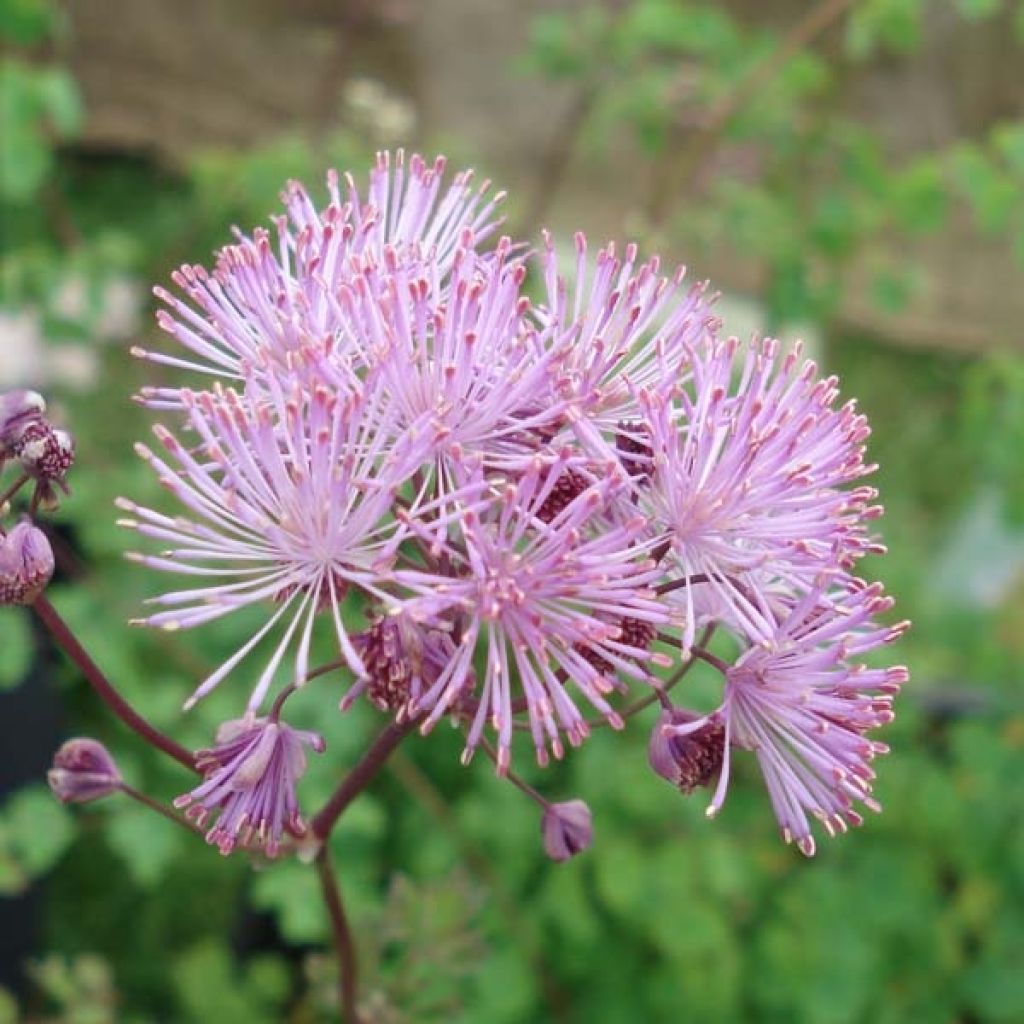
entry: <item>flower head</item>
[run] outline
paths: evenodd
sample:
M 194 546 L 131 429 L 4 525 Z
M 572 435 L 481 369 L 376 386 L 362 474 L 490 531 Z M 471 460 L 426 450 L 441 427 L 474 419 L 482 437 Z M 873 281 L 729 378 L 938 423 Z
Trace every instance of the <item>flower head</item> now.
M 625 485 L 620 477 L 610 474 L 570 501 L 548 522 L 541 515 L 560 475 L 537 459 L 517 481 L 496 485 L 491 503 L 454 512 L 462 542 L 445 553 L 457 570 L 452 576 L 434 579 L 431 591 L 405 605 L 411 615 L 428 621 L 449 615 L 457 625 L 458 650 L 418 703 L 431 725 L 468 691 L 477 644 L 485 653 L 486 667 L 477 693 L 478 707 L 467 736 L 467 754 L 478 745 L 485 723 L 491 722 L 499 737 L 498 770 L 507 769 L 513 725 L 513 678 L 518 677 L 539 762 L 546 763 L 548 747 L 559 758 L 563 752 L 561 733 L 577 746 L 590 731 L 571 694 L 574 690 L 615 726 L 623 724 L 606 696 L 621 685 L 616 674 L 647 681 L 647 666 L 659 657 L 624 635 L 623 620 L 661 623 L 669 618 L 648 587 L 657 572 L 638 540 L 644 526 L 641 519 L 616 525 L 605 518 L 615 492 Z M 431 584 L 428 574 L 412 574 L 408 579 Z
M 549 804 L 543 814 L 541 824 L 542 839 L 545 852 L 548 857 L 559 862 L 567 860 L 589 848 L 593 839 L 592 815 L 588 806 L 584 801 L 578 799 L 564 802 Z
M 287 213 L 276 219 L 276 238 L 263 228 L 221 250 L 212 273 L 201 266 L 184 266 L 171 277 L 185 300 L 160 287 L 155 294 L 167 307 L 158 313 L 159 326 L 184 348 L 183 356 L 135 349 L 137 356 L 239 384 L 248 373 L 275 374 L 310 356 L 329 357 L 346 350 L 350 334 L 347 308 L 338 299 L 339 289 L 354 275 L 387 259 L 423 261 L 441 281 L 446 277 L 458 247 L 472 247 L 487 237 L 499 222 L 493 213 L 503 194 L 488 197 L 489 181 L 475 188 L 471 170 L 458 173 L 442 194 L 445 160 L 439 157 L 431 165 L 415 154 L 407 163 L 400 150 L 393 163 L 388 153 L 379 154 L 364 202 L 351 175 L 341 180 L 334 170 L 327 175 L 329 205 L 319 212 L 302 185 L 292 181 L 281 196 Z M 155 407 L 178 407 L 182 393 L 178 388 L 147 388 L 142 393 L 145 401 Z
M 670 559 L 679 575 L 693 584 L 678 591 L 686 618 L 683 648 L 689 649 L 700 619 L 702 601 L 753 641 L 768 640 L 778 611 L 777 594 L 804 594 L 823 570 L 851 567 L 859 556 L 878 547 L 865 535 L 865 524 L 882 510 L 868 504 L 877 494 L 869 487 L 843 488 L 874 470 L 863 462 L 867 423 L 851 403 L 833 409 L 838 392 L 835 378 L 817 379 L 815 364 L 799 360 L 799 348 L 780 361 L 776 341 L 751 344 L 741 362 L 739 382 L 732 384 L 732 372 L 740 345 L 734 340 L 709 342 L 694 349 L 684 378 L 640 395 L 653 466 L 649 485 L 638 488 L 639 505 L 670 542 Z
M 106 796 L 121 789 L 122 780 L 114 759 L 103 745 L 95 740 L 87 738 L 75 738 L 65 742 L 54 756 L 53 765 L 47 776 L 48 783 L 55 796 L 63 803 L 86 803 Z
M 52 577 L 55 565 L 52 549 L 45 533 L 26 519 L 16 524 L 7 536 L 0 534 L 0 605 L 31 604 L 39 595 Z
M 858 803 L 876 811 L 881 808 L 871 794 L 874 775 L 870 762 L 889 748 L 864 734 L 893 720 L 892 699 L 908 676 L 905 667 L 871 668 L 851 659 L 901 636 L 907 624 L 890 627 L 877 624 L 872 617 L 891 608 L 892 600 L 881 595 L 881 587 L 854 581 L 839 589 L 819 582 L 777 626 L 770 641 L 750 647 L 727 672 L 723 703 L 712 715 L 662 727 L 669 738 L 684 742 L 706 733 L 709 726 L 724 727 L 724 754 L 719 782 L 707 813 L 712 817 L 723 803 L 728 785 L 732 747 L 752 750 L 756 754 L 783 837 L 809 856 L 816 850 L 809 819 L 817 817 L 831 836 L 863 821 L 854 804 Z
M 186 446 L 165 427 L 154 431 L 168 458 L 162 458 L 143 445 L 137 446 L 140 455 L 154 467 L 163 485 L 185 506 L 185 514 L 173 518 L 121 498 L 118 505 L 133 515 L 122 524 L 175 546 L 157 556 L 133 555 L 149 567 L 192 575 L 201 585 L 152 599 L 166 608 L 141 622 L 165 629 L 191 628 L 257 602 L 267 603 L 272 611 L 263 627 L 195 690 L 190 703 L 209 693 L 279 622 L 283 633 L 252 693 L 249 710 L 258 708 L 288 648 L 295 648 L 294 677 L 300 683 L 306 679 L 314 624 L 320 612 L 329 612 L 339 649 L 356 675 L 366 674 L 363 662 L 352 644 L 341 615 L 341 604 L 351 585 L 387 600 L 378 586 L 388 573 L 403 532 L 391 512 L 396 490 L 411 470 L 400 450 L 377 425 L 382 390 L 368 385 L 352 395 L 340 395 L 321 386 L 309 394 L 285 382 L 263 397 L 256 388 L 241 394 L 228 390 L 182 395 L 191 426 L 200 441 L 198 452 Z
M 280 722 L 261 718 L 246 717 L 224 723 L 218 731 L 215 745 L 196 754 L 196 765 L 204 773 L 204 781 L 192 791 L 177 798 L 174 806 L 187 809 L 187 816 L 202 827 L 210 815 L 217 815 L 206 839 L 226 855 L 237 846 L 258 846 L 271 858 L 276 856 L 285 833 L 301 839 L 307 829 L 298 809 L 296 785 L 306 770 L 305 746 L 322 753 L 325 741 L 315 733 L 296 730 Z

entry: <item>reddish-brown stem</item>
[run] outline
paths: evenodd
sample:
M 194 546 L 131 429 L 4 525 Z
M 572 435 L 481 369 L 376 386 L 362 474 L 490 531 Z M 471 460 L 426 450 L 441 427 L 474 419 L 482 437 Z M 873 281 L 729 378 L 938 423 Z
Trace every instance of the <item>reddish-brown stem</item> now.
M 730 667 L 726 662 L 710 652 L 700 647 L 694 647 L 691 652 L 694 658 L 702 660 L 716 668 L 724 675 L 727 673 Z
M 274 722 L 278 721 L 284 704 L 289 697 L 300 689 L 306 683 L 337 669 L 342 668 L 347 664 L 345 659 L 340 658 L 319 666 L 306 674 L 305 678 L 302 684 L 291 682 L 277 695 L 268 716 L 269 720 Z
M 56 642 L 80 670 L 102 701 L 131 729 L 150 744 L 156 747 L 190 770 L 196 771 L 193 755 L 185 748 L 158 730 L 137 713 L 120 694 L 85 650 L 45 595 L 40 595 L 32 605 L 35 612 Z
M 687 576 L 658 585 L 654 588 L 656 593 L 660 596 L 690 585 L 695 585 L 709 582 L 709 577 L 705 574 L 696 574 L 692 576 Z
M 358 763 L 342 781 L 323 807 L 312 819 L 311 828 L 314 835 L 322 841 L 328 837 L 335 823 L 346 808 L 374 777 L 397 746 L 422 721 L 420 716 L 399 723 L 395 722 L 382 730 Z
M 348 1024 L 361 1024 L 357 1006 L 357 957 L 353 935 L 345 910 L 341 892 L 331 860 L 328 848 L 325 843 L 316 855 L 315 863 L 325 904 L 329 914 L 339 965 L 339 995 L 344 1021 Z

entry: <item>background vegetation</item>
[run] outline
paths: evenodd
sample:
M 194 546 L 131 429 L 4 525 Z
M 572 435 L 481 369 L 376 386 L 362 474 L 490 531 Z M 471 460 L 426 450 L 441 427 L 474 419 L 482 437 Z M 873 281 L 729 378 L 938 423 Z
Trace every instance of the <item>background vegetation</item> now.
M 734 250 L 756 263 L 759 313 L 769 329 L 812 323 L 822 361 L 870 416 L 890 554 L 871 565 L 916 624 L 897 655 L 913 670 L 877 783 L 885 813 L 807 862 L 779 843 L 762 784 L 746 763 L 719 820 L 705 822 L 701 797 L 685 800 L 648 771 L 644 722 L 620 737 L 602 733 L 537 783 L 552 797 L 585 796 L 594 811 L 597 839 L 590 853 L 560 866 L 543 860 L 535 809 L 482 765 L 461 769 L 453 735 L 410 742 L 334 834 L 334 852 L 361 937 L 369 1004 L 379 1021 L 582 1021 L 1010 1022 L 1024 1017 L 1024 571 L 1024 357 L 1006 345 L 966 355 L 933 344 L 859 336 L 840 315 L 851 288 L 895 313 L 925 284 L 904 246 L 963 217 L 1024 264 L 1024 122 L 1007 117 L 933 151 L 899 155 L 843 107 L 845 72 L 863 62 L 913 60 L 933 5 L 917 0 L 819 3 L 782 31 L 751 27 L 719 5 L 638 0 L 548 9 L 534 18 L 518 71 L 571 89 L 564 126 L 536 155 L 538 186 L 511 203 L 512 223 L 531 233 L 552 214 L 573 159 L 603 160 L 629 145 L 647 185 L 631 198 L 632 225 L 646 246 L 684 253 L 699 274 L 702 252 Z M 264 222 L 286 177 L 317 183 L 328 164 L 360 171 L 380 137 L 373 104 L 335 131 L 270 138 L 252 147 L 191 152 L 175 166 L 139 153 L 91 150 L 75 142 L 89 113 L 61 53 L 69 22 L 49 0 L 3 0 L 0 4 L 2 139 L 0 147 L 0 357 L 40 351 L 30 371 L 55 394 L 80 446 L 72 496 L 55 521 L 63 576 L 52 597 L 95 656 L 136 705 L 189 746 L 201 746 L 238 702 L 226 685 L 186 718 L 178 710 L 193 681 L 231 647 L 237 621 L 171 639 L 122 627 L 151 590 L 145 573 L 124 563 L 112 500 L 121 493 L 144 497 L 154 483 L 130 452 L 150 421 L 129 399 L 144 374 L 126 348 L 152 331 L 141 283 L 163 281 L 179 261 L 205 261 L 234 225 Z M 125 735 L 23 616 L 4 611 L 0 644 L 6 795 L 0 807 L 0 891 L 10 903 L 10 957 L 0 998 L 0 1021 L 306 1021 L 331 1020 L 334 994 L 326 924 L 311 871 L 291 861 L 254 873 L 242 857 L 222 858 L 136 806 L 114 800 L 78 815 L 54 803 L 41 778 L 60 736 L 87 733 L 107 741 L 133 784 L 168 800 L 188 786 L 180 772 Z M 329 683 L 292 701 L 329 746 L 302 786 L 304 803 L 322 800 L 380 723 L 368 707 L 337 715 Z M 1024 63 L 1024 4 L 957 0 L 959 19 L 1002 18 Z M 712 681 L 694 673 L 695 701 Z M 472 160 L 472 137 L 454 142 Z

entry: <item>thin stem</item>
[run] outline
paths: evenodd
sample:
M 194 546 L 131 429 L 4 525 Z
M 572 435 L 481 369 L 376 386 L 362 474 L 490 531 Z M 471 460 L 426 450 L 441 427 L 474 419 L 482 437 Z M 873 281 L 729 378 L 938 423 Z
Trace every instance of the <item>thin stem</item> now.
M 339 965 L 339 994 L 344 1020 L 350 1024 L 361 1024 L 357 1006 L 357 988 L 358 984 L 357 957 L 353 936 L 345 910 L 341 892 L 326 844 L 316 854 L 315 863 L 325 904 L 330 918 Z
M 486 738 L 481 738 L 481 745 L 487 755 L 499 770 L 500 774 L 541 807 L 546 809 L 550 802 L 546 799 L 536 790 L 515 773 L 507 769 L 502 773 L 497 753 Z
M 162 804 L 140 791 L 122 782 L 119 788 L 126 795 L 201 838 L 205 838 L 202 830 L 186 818 L 177 814 Z
M 131 729 L 150 744 L 156 747 L 190 770 L 197 771 L 193 755 L 185 748 L 158 730 L 137 713 L 120 694 L 88 654 L 45 595 L 40 595 L 32 605 L 34 611 L 57 643 L 80 670 L 102 701 Z
M 396 721 L 381 731 L 362 758 L 342 781 L 323 807 L 312 819 L 311 826 L 313 834 L 321 840 L 325 840 L 340 816 L 347 807 L 371 781 L 397 746 L 420 722 L 423 716 L 417 716 L 400 723 Z
M 6 502 L 10 500 L 31 478 L 30 474 L 24 472 L 0 497 L 0 509 L 2 509 Z
M 300 689 L 307 683 L 334 670 L 345 667 L 347 663 L 342 657 L 331 662 L 326 663 L 307 673 L 302 683 L 292 681 L 278 694 L 270 710 L 268 717 L 271 722 L 278 722 L 284 704 L 289 697 Z
M 694 647 L 691 652 L 694 658 L 702 660 L 716 668 L 724 675 L 727 673 L 730 667 L 726 662 L 710 652 L 700 647 Z
M 696 575 L 683 577 L 657 585 L 654 589 L 656 594 L 663 595 L 690 585 L 702 584 L 710 581 L 709 577 L 705 574 L 694 574 Z

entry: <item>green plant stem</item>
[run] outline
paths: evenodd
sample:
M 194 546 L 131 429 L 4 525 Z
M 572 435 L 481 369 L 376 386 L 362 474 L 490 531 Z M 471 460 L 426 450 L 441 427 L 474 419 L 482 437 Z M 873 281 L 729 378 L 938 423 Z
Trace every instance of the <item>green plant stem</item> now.
M 119 788 L 121 792 L 181 827 L 204 839 L 204 834 L 201 829 L 181 815 L 176 814 L 171 810 L 157 801 L 131 786 L 122 782 Z
M 355 943 L 344 905 L 342 895 L 326 843 L 320 849 L 315 858 L 315 863 L 325 904 L 329 914 L 339 966 L 339 996 L 344 1021 L 348 1024 L 361 1024 L 357 1006 L 358 968 Z
M 121 721 L 147 742 L 161 750 L 189 770 L 197 771 L 193 755 L 185 748 L 150 724 L 122 697 L 114 686 L 81 645 L 70 628 L 64 621 L 45 595 L 41 595 L 33 603 L 32 608 L 56 642 L 83 674 L 96 693 Z

